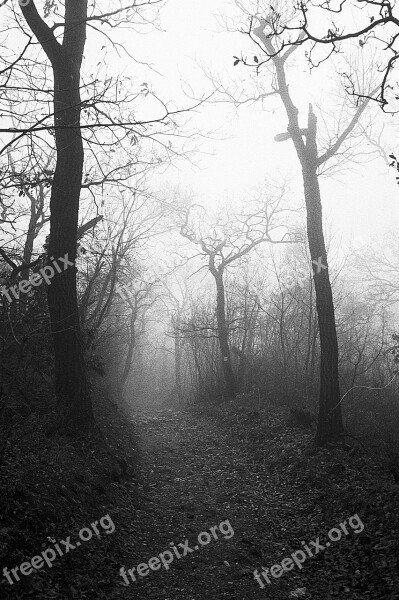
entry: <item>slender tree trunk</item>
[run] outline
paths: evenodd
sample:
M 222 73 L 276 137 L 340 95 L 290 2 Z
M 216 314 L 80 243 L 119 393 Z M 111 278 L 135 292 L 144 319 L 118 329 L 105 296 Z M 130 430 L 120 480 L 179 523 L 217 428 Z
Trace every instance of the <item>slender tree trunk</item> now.
M 180 312 L 180 307 L 178 307 L 175 313 L 172 314 L 171 321 L 172 329 L 174 332 L 174 345 L 175 387 L 178 403 L 181 404 L 183 399 L 182 386 L 182 340 L 179 336 L 181 323 Z
M 174 339 L 174 347 L 175 369 L 175 374 L 176 392 L 178 399 L 179 405 L 182 401 L 183 396 L 182 391 L 182 378 L 181 371 L 182 359 L 181 342 L 180 338 L 176 335 Z
M 319 326 L 321 352 L 320 379 L 319 415 L 316 437 L 316 444 L 322 445 L 331 439 L 337 438 L 343 431 L 342 417 L 340 404 L 340 396 L 338 362 L 338 347 L 333 296 L 331 286 L 323 231 L 321 198 L 317 172 L 317 147 L 316 143 L 317 121 L 311 107 L 309 113 L 306 153 L 302 166 L 305 199 L 307 212 L 307 230 L 309 246 L 313 269 L 313 275 L 316 297 L 316 304 Z
M 206 391 L 204 379 L 202 373 L 197 344 L 197 340 L 194 340 L 191 346 L 192 348 L 193 356 L 196 369 L 197 376 L 197 380 L 198 384 L 201 394 L 202 398 L 205 395 Z
M 136 346 L 136 331 L 137 309 L 129 302 L 130 307 L 132 311 L 130 321 L 130 328 L 129 335 L 127 352 L 124 363 L 122 372 L 120 376 L 118 393 L 123 403 L 123 395 L 124 389 L 126 384 L 131 370 L 133 358 L 134 351 Z
M 234 399 L 236 392 L 236 383 L 231 361 L 231 354 L 229 344 L 228 326 L 227 325 L 225 307 L 225 292 L 223 280 L 223 271 L 212 271 L 216 282 L 217 295 L 216 310 L 219 344 L 222 357 L 223 370 L 227 397 L 229 400 Z
M 32 258 L 34 243 L 36 235 L 36 229 L 38 217 L 36 210 L 35 203 L 35 199 L 32 194 L 29 194 L 29 198 L 31 203 L 30 218 L 25 242 L 24 246 L 23 257 L 23 264 L 29 264 Z M 24 269 L 21 273 L 21 280 L 29 280 L 30 269 Z
M 320 375 L 319 414 L 315 444 L 322 445 L 337 438 L 343 431 L 340 397 L 338 367 L 338 347 L 333 299 L 329 275 L 322 220 L 322 205 L 317 171 L 319 162 L 316 138 L 317 130 L 317 120 L 310 104 L 308 119 L 308 129 L 304 131 L 299 127 L 298 110 L 292 101 L 285 75 L 285 58 L 275 55 L 273 59 L 276 71 L 278 90 L 286 111 L 289 123 L 287 139 L 292 138 L 302 169 L 307 218 L 307 234 L 312 263 L 320 337 L 321 354 Z M 275 52 L 273 45 L 266 35 L 260 35 L 271 57 Z

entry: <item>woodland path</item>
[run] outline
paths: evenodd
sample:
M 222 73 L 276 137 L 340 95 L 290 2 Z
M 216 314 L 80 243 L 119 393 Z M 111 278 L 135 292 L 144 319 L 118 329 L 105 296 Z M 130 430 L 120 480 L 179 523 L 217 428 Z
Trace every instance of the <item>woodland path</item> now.
M 302 472 L 283 458 L 289 440 L 279 426 L 278 440 L 268 440 L 274 446 L 282 444 L 276 455 L 265 450 L 262 461 L 254 455 L 248 440 L 239 438 L 212 417 L 192 415 L 188 413 L 168 410 L 137 414 L 132 418 L 139 440 L 139 460 L 137 478 L 137 494 L 130 518 L 115 519 L 119 563 L 115 564 L 115 587 L 106 594 L 110 599 L 187 600 L 222 599 L 308 598 L 323 600 L 335 598 L 397 600 L 390 584 L 386 584 L 383 573 L 372 557 L 372 523 L 358 536 L 352 531 L 316 557 L 307 560 L 302 571 L 295 567 L 261 589 L 253 575 L 253 570 L 274 565 L 302 547 L 300 542 L 326 538 L 328 530 L 356 513 L 350 497 L 344 494 L 345 502 L 339 501 L 339 480 L 348 488 L 348 474 L 342 464 L 326 461 L 329 471 L 310 481 L 305 467 Z M 219 539 L 180 559 L 176 558 L 167 572 L 163 567 L 125 586 L 119 572 L 121 564 L 130 569 L 170 548 L 170 541 L 177 545 L 188 537 L 191 549 L 197 543 L 197 535 L 226 520 L 230 522 L 235 536 L 225 540 L 219 532 Z M 287 452 L 300 453 L 291 439 Z

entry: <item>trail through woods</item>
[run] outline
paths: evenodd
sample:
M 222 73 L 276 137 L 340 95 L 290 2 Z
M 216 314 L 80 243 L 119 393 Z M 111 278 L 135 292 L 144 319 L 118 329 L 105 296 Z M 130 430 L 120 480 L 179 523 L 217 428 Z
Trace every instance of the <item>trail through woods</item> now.
M 295 568 L 261 588 L 254 578 L 253 571 L 262 567 L 271 567 L 302 547 L 301 542 L 326 537 L 328 531 L 356 512 L 345 494 L 346 504 L 339 505 L 338 490 L 335 477 L 343 479 L 345 488 L 350 484 L 345 467 L 335 459 L 319 481 L 317 477 L 286 463 L 282 447 L 275 441 L 280 458 L 266 447 L 261 460 L 248 439 L 216 422 L 213 417 L 198 417 L 180 412 L 167 411 L 135 416 L 134 420 L 140 437 L 139 501 L 132 523 L 124 523 L 126 536 L 130 539 L 129 550 L 123 556 L 123 564 L 129 569 L 170 548 L 170 541 L 176 545 L 188 538 L 192 548 L 199 534 L 227 519 L 234 530 L 234 536 L 227 540 L 222 537 L 180 559 L 175 559 L 168 570 L 152 571 L 111 596 L 116 599 L 127 597 L 175 600 L 282 598 L 313 598 L 320 600 L 336 597 L 395 599 L 394 587 L 384 580 L 388 569 L 378 569 L 378 541 L 374 536 L 375 521 L 366 523 L 362 534 L 350 533 L 313 558 L 308 559 L 301 570 Z M 286 431 L 280 429 L 277 421 L 278 439 L 286 445 L 286 454 L 290 453 Z M 305 458 L 303 463 L 312 468 Z
M 24 453 L 17 464 L 11 460 L 5 465 L 7 485 L 0 482 L 0 532 L 1 568 L 19 565 L 69 534 L 75 543 L 80 529 L 108 513 L 116 528 L 111 535 L 103 532 L 47 566 L 11 585 L 0 582 L 0 599 L 125 600 L 287 599 L 298 598 L 317 600 L 399 600 L 399 487 L 376 459 L 362 447 L 346 445 L 316 451 L 312 444 L 313 432 L 286 426 L 286 414 L 276 409 L 252 410 L 242 406 L 221 406 L 200 412 L 169 410 L 136 413 L 128 420 L 107 416 L 102 427 L 117 454 L 127 457 L 128 473 L 104 477 L 105 464 L 97 452 L 73 449 L 67 439 L 43 441 L 36 447 L 22 439 L 19 452 Z M 260 586 L 254 577 L 254 569 L 271 568 L 304 548 L 302 541 L 316 553 L 315 540 L 324 548 L 304 561 L 302 568 L 294 567 Z M 173 544 L 181 557 L 174 556 L 169 569 L 149 570 L 148 561 L 163 554 L 167 563 L 173 555 Z M 347 521 L 348 534 L 325 547 L 329 530 Z M 348 527 L 348 520 L 357 513 L 365 530 Z M 125 582 L 119 571 L 133 569 L 136 581 Z

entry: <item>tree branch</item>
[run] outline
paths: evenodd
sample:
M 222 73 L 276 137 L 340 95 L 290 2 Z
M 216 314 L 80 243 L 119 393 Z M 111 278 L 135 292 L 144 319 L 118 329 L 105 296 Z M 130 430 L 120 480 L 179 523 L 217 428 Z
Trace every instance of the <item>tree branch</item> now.
M 95 227 L 99 222 L 103 220 L 103 215 L 98 215 L 100 216 L 95 217 L 89 221 L 85 224 L 80 226 L 77 231 L 77 240 L 80 240 L 85 234 L 90 229 Z
M 58 61 L 62 58 L 62 47 L 56 39 L 52 30 L 45 22 L 38 13 L 34 0 L 31 0 L 27 3 L 20 4 L 21 10 L 26 21 L 42 47 L 52 64 Z
M 378 86 L 373 89 L 369 97 L 364 98 L 356 111 L 347 127 L 337 139 L 335 143 L 321 156 L 317 159 L 317 167 L 323 164 L 335 155 L 339 150 L 341 146 L 348 137 L 352 132 L 359 121 L 362 114 L 370 101 L 379 88 Z

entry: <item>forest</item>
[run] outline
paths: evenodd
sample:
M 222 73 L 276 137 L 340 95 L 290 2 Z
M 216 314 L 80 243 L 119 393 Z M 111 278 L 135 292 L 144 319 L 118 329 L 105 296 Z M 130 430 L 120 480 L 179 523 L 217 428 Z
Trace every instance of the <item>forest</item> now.
M 399 147 L 399 9 L 396 0 L 17 0 L 0 1 L 0 599 L 175 600 L 232 599 L 399 600 L 399 265 Z

